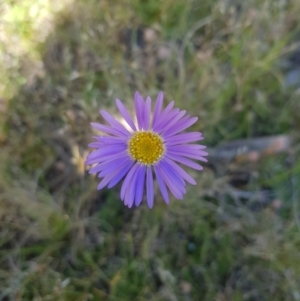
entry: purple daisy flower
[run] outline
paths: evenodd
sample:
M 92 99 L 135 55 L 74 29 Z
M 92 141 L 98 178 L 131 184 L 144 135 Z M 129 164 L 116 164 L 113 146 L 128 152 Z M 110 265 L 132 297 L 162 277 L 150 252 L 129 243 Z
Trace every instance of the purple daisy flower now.
M 109 189 L 125 178 L 122 185 L 120 196 L 125 205 L 131 208 L 134 204 L 138 207 L 141 203 L 146 189 L 148 207 L 152 209 L 154 201 L 154 174 L 164 200 L 168 205 L 169 201 L 169 191 L 178 199 L 182 199 L 186 191 L 186 182 L 195 185 L 196 181 L 178 164 L 185 165 L 197 170 L 203 170 L 202 166 L 190 159 L 194 159 L 206 162 L 207 152 L 203 151 L 206 147 L 202 145 L 189 143 L 204 139 L 200 132 L 180 133 L 198 121 L 196 117 L 185 116 L 186 112 L 174 107 L 174 100 L 162 111 L 163 99 L 163 93 L 159 92 L 152 117 L 151 113 L 151 98 L 147 97 L 145 102 L 137 91 L 134 98 L 136 121 L 135 123 L 128 111 L 120 100 L 116 98 L 116 104 L 121 114 L 128 126 L 128 129 L 107 112 L 101 109 L 100 113 L 110 126 L 97 123 L 90 123 L 94 128 L 104 133 L 104 136 L 95 136 L 96 141 L 88 145 L 96 150 L 87 156 L 86 165 L 98 164 L 90 169 L 89 174 L 98 173 L 98 177 L 102 179 L 97 188 L 99 190 L 108 185 Z

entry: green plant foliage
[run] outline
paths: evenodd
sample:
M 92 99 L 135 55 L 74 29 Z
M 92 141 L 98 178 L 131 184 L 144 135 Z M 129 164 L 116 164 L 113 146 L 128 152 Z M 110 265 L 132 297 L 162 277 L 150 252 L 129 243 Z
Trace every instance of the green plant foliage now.
M 0 23 L 0 300 L 49 301 L 119 300 L 184 301 L 198 300 L 207 301 L 297 301 L 300 297 L 300 189 L 299 135 L 300 125 L 299 85 L 286 81 L 291 71 L 294 77 L 299 67 L 299 1 L 255 0 L 244 1 L 210 0 L 127 0 L 113 1 L 109 0 L 11 1 L 5 0 L 0 3 L 1 18 Z M 172 200 L 167 207 L 157 192 L 153 210 L 143 206 L 128 210 L 119 199 L 120 185 L 112 190 L 96 191 L 98 179 L 88 174 L 84 161 L 89 151 L 87 146 L 94 134 L 90 128 L 90 121 L 101 121 L 98 109 L 106 109 L 119 118 L 113 99 L 120 98 L 132 110 L 132 95 L 137 90 L 154 98 L 160 90 L 164 91 L 166 102 L 174 100 L 176 105 L 199 118 L 193 129 L 202 132 L 212 154 L 202 173 L 191 172 L 199 184 L 187 187 L 188 193 L 183 201 Z M 236 139 L 283 135 L 291 138 L 292 144 L 279 154 L 268 147 L 257 159 L 255 151 L 246 161 L 230 158 L 218 151 L 218 146 Z M 244 152 L 244 148 L 237 148 L 236 153 Z

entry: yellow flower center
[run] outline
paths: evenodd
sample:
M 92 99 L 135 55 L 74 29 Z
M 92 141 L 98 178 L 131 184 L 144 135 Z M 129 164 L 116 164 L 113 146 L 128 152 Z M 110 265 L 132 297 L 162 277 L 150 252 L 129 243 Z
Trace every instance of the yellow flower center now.
M 165 152 L 164 144 L 162 138 L 157 134 L 150 131 L 141 131 L 139 132 L 135 132 L 129 140 L 128 143 L 128 152 L 132 159 L 136 160 L 142 164 L 149 165 L 157 163 Z

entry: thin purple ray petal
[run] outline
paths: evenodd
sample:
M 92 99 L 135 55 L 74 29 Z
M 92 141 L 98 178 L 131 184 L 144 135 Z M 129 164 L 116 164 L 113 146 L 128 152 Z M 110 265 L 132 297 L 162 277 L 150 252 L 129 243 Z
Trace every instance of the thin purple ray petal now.
M 176 151 L 171 148 L 169 148 L 167 152 L 168 152 L 168 156 L 169 154 L 172 155 L 176 155 L 186 157 L 190 157 L 188 158 L 199 160 L 205 162 L 207 162 L 207 159 L 197 154 L 189 153 L 187 153 L 183 151 Z
M 127 189 L 125 197 L 125 202 L 124 202 L 130 209 L 133 206 L 136 195 L 136 184 L 138 172 L 137 173 L 138 169 L 133 175 L 132 179 L 131 180 Z
M 132 179 L 132 178 L 137 170 L 139 166 L 138 162 L 137 164 L 136 162 L 135 164 L 130 170 L 126 176 L 124 182 L 123 182 L 120 194 L 122 200 L 124 200 L 126 190 L 128 189 L 128 185 L 129 185 Z
M 117 144 L 121 144 L 125 145 L 128 139 L 127 137 L 119 137 L 105 136 L 101 136 L 97 138 L 98 141 L 104 144 L 112 144 L 110 145 L 115 144 L 113 145 Z
M 161 91 L 158 95 L 156 102 L 153 116 L 152 125 L 153 129 L 156 125 L 156 122 L 161 111 L 163 102 L 163 94 Z
M 179 155 L 188 157 L 196 159 L 198 158 L 202 158 L 197 160 L 203 160 L 201 161 L 207 162 L 207 159 L 203 158 L 209 154 L 207 152 L 197 149 L 191 149 L 187 146 L 176 145 L 168 148 L 168 152 L 175 153 L 173 154 L 177 153 Z
M 126 145 L 117 145 L 111 146 L 109 145 L 96 150 L 91 153 L 87 156 L 87 159 L 92 159 L 100 157 L 108 154 L 112 154 L 124 151 L 125 149 L 126 151 Z
M 124 152 L 118 152 L 115 154 L 110 154 L 98 157 L 94 159 L 88 159 L 86 160 L 86 164 L 90 164 L 99 163 L 109 160 L 113 160 L 124 156 L 125 155 L 129 156 L 128 155 L 126 151 L 122 151 Z
M 117 166 L 121 164 L 125 161 L 129 160 L 128 156 L 127 154 L 120 157 L 119 155 L 117 158 L 118 159 L 109 159 L 101 163 L 100 163 L 96 166 L 90 169 L 89 172 L 90 174 L 97 173 L 112 165 L 115 166 Z
M 182 111 L 181 111 L 177 113 L 176 113 L 174 117 L 172 115 L 172 119 L 167 121 L 167 122 L 161 125 L 159 131 L 163 133 L 164 133 L 175 125 L 186 113 L 186 111 L 184 110 Z
M 173 155 L 167 154 L 167 156 L 168 158 L 183 164 L 194 169 L 198 170 L 202 170 L 203 168 L 202 166 L 196 163 L 195 162 L 183 157 L 177 155 Z
M 104 177 L 100 182 L 97 187 L 98 191 L 99 190 L 105 187 L 113 178 L 118 172 L 119 171 L 118 169 L 113 172 Z
M 165 132 L 164 135 L 165 137 L 169 137 L 175 135 L 175 134 L 184 130 L 194 124 L 198 119 L 198 117 L 193 117 L 187 120 L 183 121 L 186 118 L 184 118 L 176 125 L 172 128 Z
M 151 98 L 148 96 L 146 99 L 146 101 L 144 109 L 144 122 L 145 130 L 149 130 L 150 124 L 151 107 Z
M 116 129 L 109 126 L 104 125 L 97 123 L 92 122 L 91 125 L 94 128 L 102 132 L 113 135 L 118 136 L 125 137 L 123 136 L 127 137 L 127 133 L 126 135 L 122 132 L 121 132 Z
M 154 197 L 154 192 L 153 177 L 152 170 L 151 166 L 148 166 L 147 169 L 147 188 L 146 186 L 147 194 L 147 199 L 148 207 L 151 209 L 153 207 Z
M 118 99 L 116 99 L 116 104 L 121 114 L 129 126 L 135 131 L 136 131 L 136 127 L 128 111 L 122 102 Z
M 119 182 L 128 172 L 134 163 L 133 161 L 130 161 L 120 170 L 119 171 L 110 182 L 108 186 L 108 188 L 112 188 L 114 186 L 119 183 Z
M 144 106 L 144 102 L 141 96 L 138 92 L 136 92 L 134 98 L 134 103 L 136 114 L 137 122 L 139 130 L 141 130 L 143 129 L 144 121 L 143 123 L 144 115 L 144 110 L 143 112 Z
M 207 147 L 199 144 L 182 144 L 180 145 L 176 145 L 172 146 L 172 149 L 181 150 L 189 150 L 193 152 L 194 151 L 202 154 L 203 155 L 207 155 L 209 154 L 205 151 L 202 150 L 206 148 Z
M 195 180 L 183 169 L 177 164 L 173 161 L 167 158 L 165 158 L 165 161 L 175 170 L 175 174 L 176 173 L 179 175 L 189 183 L 193 185 L 195 185 L 197 184 Z
M 167 143 L 169 145 L 183 144 L 193 142 L 199 141 L 204 139 L 201 133 L 199 132 L 190 132 L 188 133 L 184 133 L 176 135 L 173 136 L 168 138 Z M 204 145 L 203 148 L 206 148 Z
M 130 197 L 130 192 L 131 184 L 133 183 L 130 183 L 125 193 L 124 200 L 124 205 L 128 207 L 129 207 Z
M 130 162 L 134 162 L 129 159 L 125 160 L 121 163 L 117 165 L 116 163 L 115 165 L 115 163 L 108 166 L 99 173 L 98 177 L 100 178 L 105 176 L 115 171 L 116 170 L 121 170 L 124 166 L 129 164 Z
M 102 143 L 103 144 L 114 144 L 123 143 L 127 143 L 128 139 L 128 137 L 122 136 L 123 137 L 119 136 L 103 135 L 99 136 L 93 136 L 93 138 L 97 140 L 97 141 Z
M 138 171 L 137 179 L 136 184 L 136 192 L 135 205 L 138 206 L 139 206 L 142 201 L 143 197 L 144 189 L 144 182 L 145 178 L 146 168 L 144 165 L 141 165 Z
M 160 167 L 157 165 L 155 165 L 154 168 L 157 181 L 161 192 L 164 200 L 166 204 L 169 204 L 169 196 L 168 191 L 166 187 L 166 185 L 163 179 L 161 174 Z
M 161 121 L 162 119 L 163 121 L 172 109 L 174 105 L 174 101 L 171 101 L 165 109 L 158 115 L 157 121 L 154 126 L 153 124 L 153 128 L 156 132 L 157 128 L 157 126 Z
M 169 123 L 179 114 L 180 110 L 177 108 L 175 108 L 168 114 L 158 122 L 157 121 L 156 128 L 157 132 L 162 132 L 167 124 Z
M 130 135 L 130 132 L 119 122 L 110 114 L 104 110 L 100 110 L 100 113 L 107 122 L 116 129 L 125 135 L 128 136 Z
M 103 144 L 102 142 L 93 142 L 87 145 L 91 148 L 100 148 L 104 145 Z
M 161 166 L 163 166 L 162 167 L 172 181 L 184 195 L 186 191 L 185 188 L 186 184 L 182 175 L 177 172 L 174 168 L 174 167 L 169 164 L 166 160 L 166 158 L 165 157 L 164 161 Z
M 161 175 L 165 183 L 168 187 L 173 195 L 178 199 L 182 199 L 183 198 L 183 194 L 174 183 L 173 184 L 169 177 L 166 173 L 164 169 L 163 169 L 161 164 L 160 164 L 156 166 L 159 168 L 160 172 Z
M 187 155 L 193 155 L 193 154 L 201 156 L 207 156 L 208 154 L 207 152 L 202 150 L 202 145 L 195 145 L 187 144 L 185 145 L 176 145 L 171 147 L 172 150 L 175 151 L 179 151 L 184 153 Z
M 182 126 L 185 122 L 189 120 L 190 116 L 191 115 L 187 115 L 184 117 L 175 124 L 172 128 L 167 131 L 168 132 L 163 134 L 163 136 L 168 138 L 174 136 L 172 135 L 169 136 L 168 133 L 169 132 L 173 129 L 175 129 Z

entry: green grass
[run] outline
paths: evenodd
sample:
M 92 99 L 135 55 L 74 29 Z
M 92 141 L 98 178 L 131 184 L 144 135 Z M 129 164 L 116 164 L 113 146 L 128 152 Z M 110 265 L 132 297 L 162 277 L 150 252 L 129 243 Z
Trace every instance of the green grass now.
M 297 1 L 254 0 L 247 1 L 125 0 L 114 2 L 108 0 L 38 1 L 34 5 L 29 0 L 7 1 L 0 4 L 4 16 L 0 24 L 0 280 L 0 300 L 52 300 L 59 301 L 108 300 L 165 301 L 170 300 L 263 301 L 300 300 L 300 184 L 299 137 L 300 123 L 299 90 L 285 85 L 286 64 L 297 48 L 300 6 Z M 183 202 L 172 199 L 170 206 L 165 206 L 158 192 L 153 210 L 144 206 L 129 210 L 119 201 L 119 189 L 96 191 L 97 179 L 87 174 L 84 164 L 92 134 L 89 123 L 100 119 L 97 111 L 102 107 L 116 114 L 114 99 L 118 97 L 131 109 L 133 93 L 137 90 L 154 98 L 160 90 L 164 91 L 166 101 L 175 100 L 176 105 L 199 117 L 199 121 L 193 128 L 204 133 L 206 143 L 211 149 L 231 140 L 281 134 L 293 137 L 293 146 L 287 153 L 263 156 L 256 162 L 221 162 L 214 168 L 207 164 L 203 172 L 193 174 L 199 184 L 195 187 L 190 186 Z M 230 179 L 235 172 L 248 174 L 249 180 L 241 186 L 233 185 Z M 245 198 L 235 198 L 241 191 L 251 196 Z M 264 196 L 262 205 L 257 193 Z

